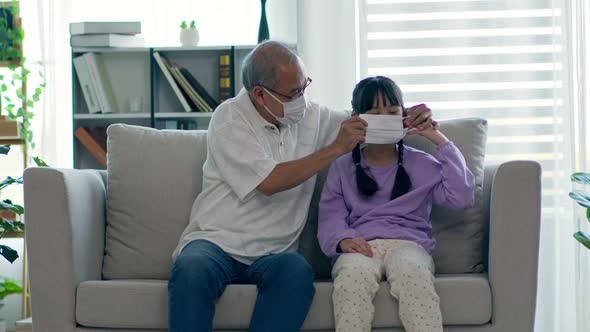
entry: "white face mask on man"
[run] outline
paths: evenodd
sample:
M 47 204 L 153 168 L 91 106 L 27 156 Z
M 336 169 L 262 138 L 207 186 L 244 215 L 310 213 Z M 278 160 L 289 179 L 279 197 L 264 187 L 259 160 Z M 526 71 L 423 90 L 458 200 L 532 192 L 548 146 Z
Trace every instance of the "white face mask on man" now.
M 287 102 L 283 102 L 276 97 L 269 91 L 263 87 L 264 90 L 278 102 L 283 105 L 284 117 L 280 118 L 270 111 L 265 104 L 264 107 L 279 123 L 286 126 L 294 124 L 300 121 L 305 115 L 307 102 L 305 94 L 297 98 Z
M 366 130 L 365 143 L 374 144 L 395 144 L 404 138 L 408 129 L 403 127 L 403 120 L 402 115 L 388 115 L 366 114 L 360 114 L 359 116 L 368 123 Z

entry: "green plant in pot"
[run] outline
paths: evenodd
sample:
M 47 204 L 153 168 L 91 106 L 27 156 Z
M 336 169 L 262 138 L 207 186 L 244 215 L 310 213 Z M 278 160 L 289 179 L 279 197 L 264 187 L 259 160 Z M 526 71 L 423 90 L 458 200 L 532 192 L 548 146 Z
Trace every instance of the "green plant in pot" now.
M 16 233 L 23 232 L 25 228 L 24 222 L 19 221 L 24 213 L 24 207 L 13 203 L 10 199 L 5 199 L 0 201 L 0 239 L 6 235 L 12 233 Z M 0 256 L 2 256 L 12 264 L 18 257 L 17 251 L 7 245 L 0 244 Z M 9 176 L 0 181 L 0 191 L 11 185 L 23 184 L 22 176 L 18 178 L 14 178 Z M 6 155 L 10 150 L 10 145 L 4 145 L 0 147 L 0 154 Z M 46 167 L 47 165 L 44 161 L 37 157 L 32 158 L 37 165 L 37 166 Z
M 590 223 L 590 194 L 584 191 L 579 190 L 575 190 L 569 193 L 570 198 L 577 202 L 578 204 L 586 209 L 586 218 Z M 586 185 L 590 185 L 590 173 L 580 172 L 571 175 L 571 181 L 575 183 Z M 573 235 L 576 240 L 589 249 L 590 249 L 590 235 L 582 231 L 575 232 Z
M 27 63 L 22 51 L 22 43 L 25 36 L 19 16 L 19 1 L 0 1 L 0 101 L 0 115 L 5 115 L 10 120 L 16 121 L 21 125 L 20 135 L 27 143 L 24 148 L 30 150 L 35 148 L 31 126 L 31 121 L 34 115 L 33 110 L 36 104 L 40 102 L 42 93 L 45 87 L 44 76 L 41 70 L 32 70 L 37 67 L 41 68 L 40 63 Z M 38 75 L 38 79 L 32 76 L 33 72 Z M 33 84 L 35 80 L 40 83 Z

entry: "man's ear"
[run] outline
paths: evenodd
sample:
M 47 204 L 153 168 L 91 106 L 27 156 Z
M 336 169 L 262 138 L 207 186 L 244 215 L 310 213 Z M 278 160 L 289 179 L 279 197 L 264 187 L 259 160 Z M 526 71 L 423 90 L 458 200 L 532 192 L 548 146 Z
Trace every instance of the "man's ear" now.
M 263 96 L 264 92 L 262 88 L 260 86 L 256 86 L 250 91 L 253 100 L 257 105 L 261 107 L 264 105 L 264 101 Z

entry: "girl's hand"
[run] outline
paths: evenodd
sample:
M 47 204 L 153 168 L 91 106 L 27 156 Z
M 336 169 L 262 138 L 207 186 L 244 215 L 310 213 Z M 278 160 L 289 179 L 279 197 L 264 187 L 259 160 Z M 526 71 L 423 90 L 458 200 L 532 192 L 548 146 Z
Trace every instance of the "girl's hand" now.
M 345 253 L 359 253 L 364 255 L 368 257 L 372 257 L 373 255 L 371 248 L 368 242 L 364 238 L 360 237 L 354 238 L 347 238 L 340 241 L 339 246 L 340 250 Z
M 404 125 L 408 130 L 407 135 L 421 135 L 428 139 L 433 143 L 437 145 L 447 142 L 449 140 L 443 134 L 438 131 L 439 126 L 440 126 L 438 122 L 432 119 L 432 111 L 425 104 L 421 104 L 411 107 L 408 111 L 407 115 L 404 119 Z
M 431 109 L 424 104 L 419 104 L 409 108 L 403 122 L 405 128 L 410 129 L 414 129 L 423 130 L 428 128 L 434 125 L 432 118 L 432 113 Z

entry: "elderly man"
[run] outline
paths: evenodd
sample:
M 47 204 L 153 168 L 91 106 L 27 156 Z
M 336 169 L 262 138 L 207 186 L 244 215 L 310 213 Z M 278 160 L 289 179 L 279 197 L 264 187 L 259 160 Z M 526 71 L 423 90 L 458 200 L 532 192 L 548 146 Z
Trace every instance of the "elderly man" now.
M 211 120 L 208 133 L 208 154 L 203 169 L 203 189 L 193 205 L 189 224 L 183 233 L 174 254 L 175 259 L 169 283 L 169 327 L 171 332 L 184 331 L 211 331 L 216 301 L 229 283 L 252 283 L 258 286 L 258 295 L 250 325 L 250 331 L 299 331 L 306 316 L 314 294 L 312 269 L 302 256 L 297 253 L 298 239 L 304 225 L 315 182 L 315 174 L 340 156 L 349 152 L 360 142 L 364 141 L 366 122 L 345 112 L 335 112 L 307 101 L 304 93 L 312 80 L 307 76 L 301 59 L 284 44 L 274 41 L 267 41 L 257 46 L 243 61 L 243 88 L 235 98 L 226 101 L 217 108 Z M 423 106 L 413 108 L 407 121 L 410 126 L 424 127 L 432 125 L 430 110 Z

